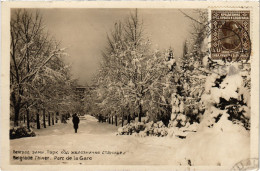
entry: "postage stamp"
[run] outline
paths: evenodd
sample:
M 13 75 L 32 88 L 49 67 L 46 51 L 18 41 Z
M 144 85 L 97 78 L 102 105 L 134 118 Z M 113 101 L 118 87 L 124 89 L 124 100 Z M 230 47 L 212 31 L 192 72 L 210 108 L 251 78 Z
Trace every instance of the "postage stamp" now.
M 245 60 L 249 58 L 251 52 L 250 29 L 250 11 L 239 10 L 212 10 L 211 13 L 212 20 L 211 25 L 212 29 L 211 40 L 211 55 L 212 59 L 232 58 L 232 60 L 238 60 L 240 59 Z

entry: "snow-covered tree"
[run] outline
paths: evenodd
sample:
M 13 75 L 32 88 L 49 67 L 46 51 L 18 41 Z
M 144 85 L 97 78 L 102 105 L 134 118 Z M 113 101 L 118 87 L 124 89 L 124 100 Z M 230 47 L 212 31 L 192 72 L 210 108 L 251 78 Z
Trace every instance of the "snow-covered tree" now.
M 11 37 L 10 54 L 11 58 L 10 67 L 10 88 L 11 110 L 14 114 L 14 126 L 18 126 L 19 115 L 22 108 L 26 109 L 28 125 L 29 128 L 29 110 L 33 106 L 37 106 L 38 109 L 42 109 L 42 105 L 46 105 L 48 100 L 53 97 L 53 91 L 58 90 L 57 86 L 61 86 L 68 77 L 68 72 L 65 74 L 66 67 L 61 58 L 65 55 L 64 49 L 59 48 L 59 45 L 52 39 L 48 35 L 42 22 L 42 18 L 38 11 L 32 12 L 25 10 L 12 10 L 10 27 L 11 33 Z
M 116 22 L 115 27 L 110 36 L 108 36 L 108 46 L 106 50 L 103 54 L 103 60 L 101 67 L 100 75 L 98 80 L 99 90 L 104 98 L 101 104 L 107 111 L 104 113 L 116 113 L 120 112 L 121 117 L 132 115 L 132 118 L 136 114 L 141 122 L 141 116 L 149 115 L 153 115 L 153 109 L 157 107 L 161 98 L 159 94 L 160 90 L 159 86 L 163 76 L 168 72 L 169 72 L 163 56 L 159 51 L 153 51 L 150 49 L 151 45 L 150 41 L 144 37 L 142 21 L 138 16 L 137 9 L 134 14 L 131 14 L 129 18 L 124 23 Z
M 243 61 L 238 62 L 216 61 L 211 60 L 210 56 L 210 52 L 208 48 L 210 32 L 210 28 L 208 26 L 207 12 L 198 10 L 200 11 L 196 11 L 199 17 L 196 20 L 185 14 L 188 17 L 194 21 L 193 27 L 194 29 L 190 41 L 188 41 L 188 52 L 182 59 L 182 67 L 184 79 L 183 84 L 185 100 L 184 102 L 185 106 L 185 111 L 184 111 L 186 118 L 190 121 L 194 121 L 206 123 L 207 126 L 212 126 L 223 116 L 224 117 L 228 116 L 227 119 L 233 122 L 237 122 L 243 125 L 246 129 L 250 129 L 249 121 L 250 115 L 250 91 L 250 64 L 244 64 Z

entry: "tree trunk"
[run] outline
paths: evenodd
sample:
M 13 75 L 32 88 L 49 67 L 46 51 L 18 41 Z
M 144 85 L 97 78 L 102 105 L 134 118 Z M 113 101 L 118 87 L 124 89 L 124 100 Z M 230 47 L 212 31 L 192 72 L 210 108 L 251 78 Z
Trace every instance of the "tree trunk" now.
M 113 126 L 113 114 L 111 117 L 112 123 Z
M 12 92 L 11 95 L 11 101 L 13 102 L 14 108 L 14 116 L 15 114 L 14 119 L 14 127 L 18 126 L 19 125 L 18 121 L 19 123 L 19 115 L 21 107 L 21 97 L 16 98 L 15 92 Z M 22 92 L 19 88 L 19 93 L 22 94 Z
M 124 125 L 124 118 L 122 114 L 122 128 Z
M 18 123 L 19 117 L 20 108 L 21 107 L 17 106 L 16 105 L 15 109 L 14 113 L 15 111 L 14 123 L 14 127 L 18 126 L 20 124 Z
M 58 123 L 58 118 L 57 117 L 59 114 L 59 112 L 56 112 L 55 119 L 55 123 Z
M 129 125 L 130 123 L 130 118 L 131 120 L 130 115 L 131 114 L 128 114 L 127 119 Z
M 37 125 L 37 129 L 40 129 L 40 123 L 39 114 L 39 110 L 37 110 L 36 119 Z
M 23 117 L 24 124 L 26 121 L 26 117 L 24 112 Z
M 111 122 L 111 120 L 109 116 L 108 119 L 109 125 Z
M 51 126 L 50 113 L 49 111 L 48 114 L 48 126 Z
M 118 125 L 117 120 L 117 115 L 115 115 L 115 125 L 117 126 Z
M 142 113 L 143 113 L 142 109 L 142 105 L 140 103 L 139 108 L 138 121 L 139 122 L 141 122 Z
M 54 113 L 52 113 L 52 125 L 54 125 Z
M 30 129 L 30 122 L 29 109 L 27 107 L 26 111 L 26 115 L 27 123 L 27 128 Z
M 101 117 L 99 113 L 98 117 L 98 121 L 101 122 Z
M 45 116 L 46 118 L 45 113 L 45 109 L 43 109 L 43 125 L 45 129 L 46 127 L 46 119 Z

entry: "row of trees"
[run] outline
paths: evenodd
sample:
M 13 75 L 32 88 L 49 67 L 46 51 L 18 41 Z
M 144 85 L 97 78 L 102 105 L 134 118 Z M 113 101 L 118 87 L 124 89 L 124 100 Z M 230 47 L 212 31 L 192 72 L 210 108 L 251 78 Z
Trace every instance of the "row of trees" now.
M 63 110 L 70 112 L 71 108 L 68 106 L 73 106 L 74 100 L 74 94 L 75 82 L 71 79 L 69 67 L 64 63 L 65 49 L 60 48 L 60 44 L 50 37 L 43 24 L 43 19 L 39 12 L 17 9 L 11 11 L 11 21 L 10 25 L 11 37 L 10 54 L 11 58 L 10 63 L 10 104 L 11 118 L 14 122 L 14 126 L 18 126 L 22 114 L 24 115 L 24 119 L 27 118 L 27 127 L 30 128 L 30 121 L 37 120 L 37 128 L 40 128 L 40 123 L 39 118 L 42 117 L 44 127 L 46 127 L 45 120 L 47 112 L 48 114 L 48 122 L 51 126 L 51 112 L 54 121 L 54 114 L 57 115 Z M 41 112 L 43 116 L 39 116 Z
M 172 121 L 171 125 L 179 127 L 185 126 L 187 122 L 191 123 L 200 121 L 208 107 L 201 97 L 205 94 L 208 94 L 206 82 L 213 74 L 217 75 L 214 84 L 227 76 L 228 72 L 222 72 L 221 67 L 228 65 L 232 65 L 218 61 L 212 61 L 210 58 L 210 51 L 208 47 L 210 32 L 209 24 L 207 18 L 207 12 L 203 11 L 196 11 L 199 17 L 198 21 L 183 13 L 183 14 L 192 20 L 193 31 L 189 40 L 184 43 L 183 48 L 183 56 L 175 57 L 171 48 L 162 52 L 152 49 L 152 45 L 148 38 L 145 37 L 142 20 L 138 16 L 137 10 L 127 18 L 125 22 L 120 22 L 115 23 L 113 31 L 107 37 L 108 43 L 107 47 L 103 53 L 103 60 L 98 74 L 95 78 L 92 90 L 88 95 L 90 100 L 88 100 L 87 105 L 91 106 L 90 112 L 100 118 L 100 116 L 108 118 L 122 118 L 122 124 L 124 119 L 129 120 L 138 117 L 138 121 L 141 122 L 141 117 L 145 116 L 154 121 L 162 120 L 167 125 Z M 231 101 L 226 104 L 225 110 L 232 111 L 228 109 L 234 106 L 233 102 Z M 236 114 L 229 112 L 230 116 L 234 116 Z M 245 111 L 241 111 L 239 115 L 243 115 Z M 251 79 L 249 74 L 245 79 Z M 246 94 L 251 94 L 249 89 Z M 220 106 L 216 103 L 215 106 Z M 235 117 L 230 117 L 231 120 Z
M 108 45 L 103 54 L 103 59 L 100 71 L 94 81 L 94 90 L 92 93 L 91 97 L 94 98 L 93 102 L 95 106 L 94 108 L 100 111 L 98 114 L 110 116 L 118 116 L 122 118 L 126 117 L 131 118 L 138 116 L 138 120 L 141 121 L 141 117 L 146 115 L 149 113 L 161 113 L 163 116 L 168 105 L 163 95 L 166 87 L 170 86 L 171 83 L 167 81 L 164 76 L 169 74 L 171 71 L 171 64 L 175 63 L 174 58 L 168 58 L 169 52 L 166 54 L 162 54 L 161 52 L 152 50 L 150 41 L 144 37 L 144 33 L 142 21 L 140 20 L 136 11 L 135 13 L 130 15 L 126 22 L 119 22 L 115 23 L 114 28 L 110 36 L 107 37 L 108 41 Z M 165 58 L 161 56 L 166 55 Z M 158 116 L 152 116 L 156 118 Z

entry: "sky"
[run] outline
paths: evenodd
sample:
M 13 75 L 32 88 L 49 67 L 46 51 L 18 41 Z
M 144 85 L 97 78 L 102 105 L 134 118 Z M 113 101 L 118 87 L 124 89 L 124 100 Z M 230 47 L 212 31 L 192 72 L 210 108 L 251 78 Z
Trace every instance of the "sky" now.
M 116 21 L 124 21 L 134 9 L 65 9 L 57 9 L 41 9 L 39 10 L 43 17 L 45 26 L 48 31 L 56 40 L 61 41 L 61 46 L 67 48 L 68 57 L 66 57 L 66 62 L 71 64 L 73 77 L 78 79 L 80 84 L 91 83 L 91 79 L 98 70 L 99 68 L 99 63 L 101 59 L 101 52 L 105 49 L 107 41 L 107 34 L 109 34 L 113 28 Z M 158 48 L 160 50 L 164 50 L 172 47 L 176 56 L 182 55 L 183 42 L 190 37 L 191 21 L 187 18 L 177 9 L 138 9 L 138 14 L 143 20 L 145 32 L 146 35 L 152 43 L 154 48 Z M 192 10 L 184 10 L 184 12 L 192 16 L 195 16 Z

